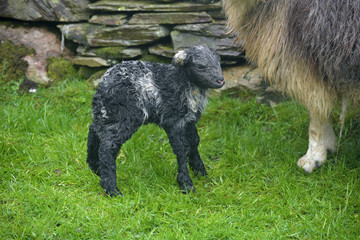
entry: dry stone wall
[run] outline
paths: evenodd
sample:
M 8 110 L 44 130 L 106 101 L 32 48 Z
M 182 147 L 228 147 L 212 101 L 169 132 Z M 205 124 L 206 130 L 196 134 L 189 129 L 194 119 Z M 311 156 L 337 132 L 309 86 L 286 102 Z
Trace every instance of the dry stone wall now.
M 37 60 L 32 68 L 35 72 L 28 73 L 29 78 L 45 84 L 51 83 L 51 79 L 46 76 L 46 57 L 63 54 L 75 64 L 79 66 L 81 71 L 88 76 L 98 70 L 105 69 L 109 66 L 128 59 L 138 59 L 152 61 L 170 62 L 172 57 L 178 50 L 201 44 L 205 44 L 217 51 L 221 57 L 227 82 L 226 86 L 233 87 L 240 85 L 258 90 L 260 85 L 263 81 L 261 76 L 250 77 L 252 70 L 247 66 L 233 66 L 233 64 L 244 63 L 244 54 L 234 42 L 236 37 L 227 34 L 225 26 L 225 17 L 222 11 L 220 0 L 75 0 L 0 0 L 0 43 L 8 40 L 21 43 L 34 49 L 36 53 L 33 58 Z M 27 26 L 21 22 L 39 22 L 47 27 L 18 28 L 14 31 L 8 23 L 1 25 L 12 19 L 20 20 L 20 25 Z M 46 31 L 49 27 L 48 22 L 52 26 L 57 26 L 50 33 L 58 32 L 59 41 L 54 42 L 55 47 L 46 47 L 54 35 L 43 34 L 40 38 L 38 32 Z M 66 46 L 71 46 L 73 54 L 68 53 Z M 35 75 L 43 79 L 34 79 Z M 9 34 L 16 31 L 17 35 Z M 102 74 L 95 74 L 99 78 Z M 27 33 L 22 35 L 21 31 Z
M 198 0 L 188 1 L 163 0 L 153 1 L 135 0 L 129 1 L 101 0 L 89 4 L 87 9 L 90 13 L 89 19 L 85 22 L 59 24 L 58 27 L 66 39 L 77 43 L 76 57 L 72 60 L 75 64 L 90 67 L 106 67 L 127 59 L 141 59 L 157 61 L 169 61 L 177 50 L 201 44 L 205 44 L 219 53 L 226 64 L 233 64 L 243 60 L 243 55 L 233 43 L 235 38 L 226 34 L 224 16 L 219 1 Z

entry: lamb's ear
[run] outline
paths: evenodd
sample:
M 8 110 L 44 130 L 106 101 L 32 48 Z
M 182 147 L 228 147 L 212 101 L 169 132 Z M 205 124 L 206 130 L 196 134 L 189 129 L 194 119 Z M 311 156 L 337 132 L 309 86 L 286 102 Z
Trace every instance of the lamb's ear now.
M 172 60 L 172 64 L 177 67 L 180 67 L 186 65 L 188 62 L 190 57 L 188 53 L 187 54 L 184 50 L 180 50 L 182 51 L 177 52 L 173 58 Z

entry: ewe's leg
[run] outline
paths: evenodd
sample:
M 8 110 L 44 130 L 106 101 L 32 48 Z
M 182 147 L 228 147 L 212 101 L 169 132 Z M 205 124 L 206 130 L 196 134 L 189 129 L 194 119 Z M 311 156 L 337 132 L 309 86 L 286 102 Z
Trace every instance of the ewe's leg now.
M 207 175 L 203 162 L 200 157 L 198 150 L 198 147 L 200 139 L 195 124 L 191 124 L 187 126 L 187 137 L 189 141 L 190 145 L 189 162 L 190 168 L 196 173 L 202 175 L 202 176 Z
M 178 169 L 177 181 L 183 193 L 187 193 L 191 191 L 195 192 L 195 188 L 189 175 L 189 172 L 187 166 L 187 160 L 190 150 L 190 145 L 187 137 L 186 136 L 186 130 L 184 129 L 173 129 L 171 130 L 165 129 L 167 133 L 168 137 L 174 153 L 177 157 Z
M 87 151 L 88 153 L 87 158 L 87 162 L 89 166 L 89 167 L 95 174 L 99 175 L 98 168 L 99 170 L 99 156 L 98 158 L 99 142 L 100 142 L 98 137 L 97 136 L 93 125 L 91 125 L 89 129 L 87 147 Z
M 319 167 L 326 162 L 327 152 L 328 150 L 334 152 L 336 149 L 336 138 L 333 129 L 332 122 L 331 118 L 324 119 L 320 118 L 317 114 L 310 113 L 309 139 L 309 146 L 306 155 L 299 159 L 298 164 L 299 167 L 303 168 L 306 172 L 311 173 L 314 169 Z

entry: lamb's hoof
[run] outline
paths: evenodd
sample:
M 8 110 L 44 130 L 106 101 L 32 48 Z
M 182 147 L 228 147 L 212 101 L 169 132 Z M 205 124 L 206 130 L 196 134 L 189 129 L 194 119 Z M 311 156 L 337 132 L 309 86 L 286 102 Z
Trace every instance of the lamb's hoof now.
M 204 176 L 208 175 L 208 174 L 205 169 L 193 169 L 192 167 L 192 170 L 195 174 L 200 176 Z
M 190 169 L 197 175 L 203 176 L 208 175 L 208 174 L 205 169 L 205 167 L 202 161 L 201 160 L 201 159 L 196 160 L 198 161 L 194 160 L 189 163 Z
M 195 193 L 196 190 L 194 186 L 188 186 L 182 185 L 184 186 L 180 186 L 181 192 L 184 194 L 188 194 L 192 192 Z
M 186 178 L 184 179 L 178 176 L 177 181 L 180 187 L 181 191 L 183 194 L 187 194 L 191 192 L 191 190 L 194 194 L 195 192 L 195 187 L 194 187 L 192 182 L 190 178 Z
M 116 187 L 115 188 L 109 189 L 104 189 L 106 194 L 107 194 L 111 197 L 116 197 L 120 195 L 120 196 L 124 196 L 120 190 Z
M 303 156 L 303 157 L 298 160 L 297 165 L 301 168 L 306 172 L 308 173 L 312 173 L 316 168 L 320 168 L 325 162 L 325 160 L 320 160 L 314 159 L 306 155 Z

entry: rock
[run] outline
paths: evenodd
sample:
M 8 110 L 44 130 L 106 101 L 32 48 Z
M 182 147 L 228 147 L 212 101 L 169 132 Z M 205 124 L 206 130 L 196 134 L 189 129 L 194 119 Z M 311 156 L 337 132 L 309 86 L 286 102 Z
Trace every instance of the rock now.
M 245 88 L 255 92 L 260 92 L 264 91 L 267 87 L 267 86 L 261 73 L 260 70 L 249 65 L 243 65 L 239 66 L 223 67 L 223 73 L 226 83 L 222 89 L 222 90 L 234 88 Z
M 244 65 L 240 66 L 236 66 L 228 67 L 223 68 L 223 73 L 226 83 L 222 89 L 221 87 L 221 91 L 225 91 L 231 89 L 245 90 L 261 95 L 255 100 L 259 103 L 268 105 L 273 106 L 282 101 L 286 99 L 274 86 L 270 86 L 264 79 L 259 69 L 249 65 Z
M 47 73 L 49 78 L 53 80 L 52 84 L 53 83 L 57 83 L 63 81 L 67 79 L 73 79 L 77 77 L 78 76 L 78 72 L 70 60 L 62 58 L 63 57 L 52 57 L 47 59 Z
M 0 17 L 12 18 L 20 20 L 31 21 L 52 21 L 69 22 L 87 20 L 89 17 L 90 13 L 87 9 L 89 2 L 88 0 L 71 0 L 73 1 L 65 0 L 2 0 L 0 4 Z
M 167 3 L 179 1 L 177 0 L 156 0 L 156 2 L 160 2 Z
M 65 36 L 65 38 L 73 41 L 80 44 L 87 46 L 90 44 L 88 44 L 87 35 L 88 35 L 93 32 L 102 28 L 104 26 L 102 25 L 93 24 L 87 23 L 73 23 L 75 24 L 70 24 L 58 25 L 58 27 L 63 35 Z
M 174 50 L 172 46 L 168 44 L 169 45 L 158 44 L 150 47 L 149 48 L 149 53 L 152 54 L 168 58 L 174 58 L 172 57 L 176 54 L 176 50 Z
M 28 63 L 23 58 L 28 55 L 32 55 L 35 53 L 34 49 L 30 49 L 22 44 L 15 44 L 9 40 L 2 42 L 1 40 L 0 43 L 0 82 L 20 81 L 18 80 L 24 76 L 26 71 L 28 67 Z
M 201 24 L 191 24 L 175 26 L 173 31 L 171 33 L 174 49 L 181 49 L 190 47 L 194 45 L 205 44 L 209 47 L 215 50 L 222 58 L 222 60 L 226 61 L 231 60 L 232 63 L 235 59 L 243 60 L 243 51 L 240 51 L 237 45 L 234 44 L 235 39 L 235 35 L 228 35 L 225 26 L 224 22 L 220 21 L 220 22 Z
M 90 23 L 93 23 L 107 25 L 122 25 L 128 23 L 127 18 L 130 16 L 126 14 L 115 14 L 113 15 L 93 15 L 89 20 Z
M 88 80 L 87 80 L 90 85 L 91 86 L 95 89 L 97 88 L 99 84 L 102 80 L 103 75 L 104 75 L 107 70 L 108 69 L 104 69 L 99 71 L 98 71 L 90 76 Z
M 242 53 L 238 51 L 237 47 L 233 43 L 235 38 L 223 37 L 213 37 L 209 36 L 199 35 L 193 33 L 174 31 L 172 31 L 171 34 L 173 45 L 175 50 L 181 49 L 188 48 L 192 46 L 204 44 L 210 48 L 216 51 L 221 56 L 227 58 L 242 58 Z
M 191 12 L 187 13 L 142 13 L 134 14 L 131 19 L 130 18 L 129 24 L 180 24 L 199 23 L 203 23 L 210 22 L 213 20 L 212 19 L 207 13 L 203 12 Z
M 158 3 L 154 1 L 135 0 L 131 1 L 127 0 L 123 1 L 109 0 L 103 0 L 88 5 L 89 9 L 94 10 L 100 11 L 121 12 L 149 12 L 147 11 L 154 12 L 193 12 L 209 10 L 219 10 L 222 8 L 220 3 L 203 4 L 186 2 L 177 2 L 166 4 L 168 3 Z
M 74 24 L 57 25 L 66 38 L 85 46 L 93 46 L 97 47 L 102 46 L 134 46 L 151 43 L 152 42 L 167 36 L 169 35 L 169 31 L 166 27 L 158 25 L 129 25 L 113 26 L 111 27 L 102 25 L 87 23 L 78 23 Z
M 157 55 L 148 54 L 144 54 L 139 60 L 141 61 L 150 62 L 159 63 L 170 64 L 172 60 L 172 59 L 164 57 Z
M 28 63 L 29 65 L 26 72 L 26 76 L 31 80 L 35 81 L 39 83 L 47 85 L 53 81 L 47 76 L 46 68 L 47 64 L 46 62 L 47 58 L 52 57 L 58 57 L 63 54 L 66 58 L 70 59 L 72 58 L 72 54 L 70 50 L 66 48 L 62 51 L 61 42 L 58 36 L 44 27 L 31 27 L 27 28 L 20 26 L 15 27 L 0 25 L 0 41 L 11 40 L 15 44 L 22 44 L 31 49 L 34 49 L 36 53 L 32 55 L 29 55 L 24 58 Z
M 217 23 L 197 24 L 191 24 L 175 26 L 174 29 L 175 30 L 182 32 L 188 32 L 197 35 L 213 37 L 230 37 L 235 40 L 235 36 L 233 35 L 228 35 L 227 33 L 228 31 L 225 26 L 225 22 L 215 22 Z
M 209 10 L 211 11 L 207 11 L 207 12 L 213 19 L 220 20 L 225 20 L 226 18 L 225 14 L 223 10 Z
M 97 57 L 82 57 L 78 56 L 74 58 L 72 62 L 73 62 L 73 64 L 85 66 L 94 67 L 101 67 L 110 66 L 116 63 L 117 62 L 112 62 L 105 59 L 104 59 Z
M 158 25 L 123 25 L 116 27 L 103 27 L 99 29 L 88 34 L 87 37 L 88 44 L 91 46 L 135 46 L 139 45 L 148 44 L 165 37 L 169 35 L 169 31 L 166 27 Z
M 191 2 L 195 2 L 205 4 L 214 3 L 212 2 L 217 2 L 220 0 L 190 0 Z
M 97 68 L 85 66 L 80 66 L 79 69 L 78 73 L 81 78 L 87 79 L 93 74 L 100 70 L 102 68 Z M 107 70 L 107 67 L 106 68 Z
M 136 48 L 116 47 L 104 47 L 100 48 L 82 47 L 78 47 L 77 49 L 77 53 L 82 56 L 92 57 L 96 57 L 97 56 L 104 59 L 111 59 L 116 60 L 116 59 L 120 61 L 122 59 L 132 59 L 140 56 L 143 54 L 143 50 L 140 48 Z

